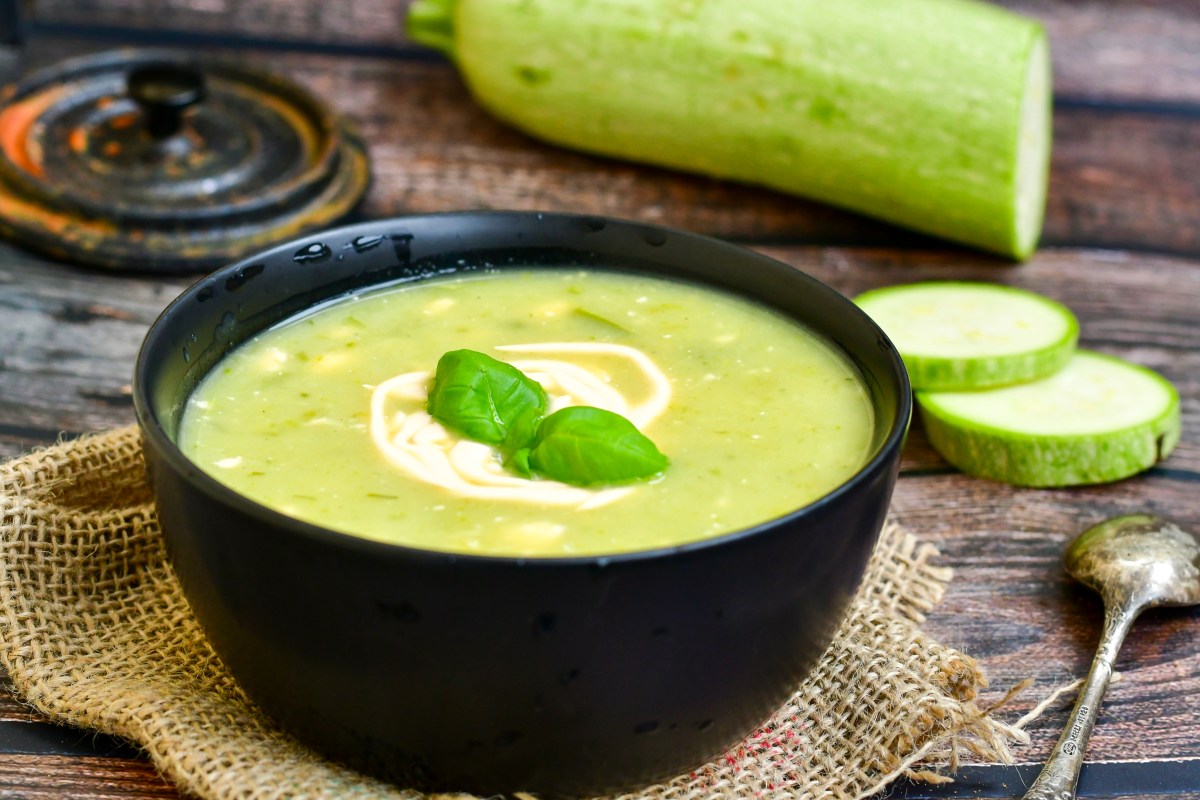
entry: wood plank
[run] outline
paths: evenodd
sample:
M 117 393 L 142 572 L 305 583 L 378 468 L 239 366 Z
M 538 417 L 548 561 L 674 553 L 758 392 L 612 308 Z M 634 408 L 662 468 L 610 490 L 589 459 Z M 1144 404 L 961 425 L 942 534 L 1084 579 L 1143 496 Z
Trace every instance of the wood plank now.
M 19 755 L 0 755 L 0 797 L 24 800 L 166 800 L 180 797 L 174 788 L 159 776 L 149 762 L 138 759 L 116 758 Z
M 308 0 L 138 0 L 37 0 L 36 25 L 104 26 L 148 30 L 169 30 L 276 40 L 357 45 L 367 47 L 410 45 L 404 30 L 404 18 L 411 0 L 358 0 L 352 3 L 332 3 Z
M 374 182 L 363 208 L 365 216 L 387 216 L 404 213 L 489 208 L 574 211 L 627 217 L 743 240 L 769 240 L 816 244 L 868 244 L 910 247 L 945 247 L 927 238 L 826 205 L 744 185 L 580 154 L 537 142 L 494 120 L 475 104 L 452 69 L 445 63 L 274 53 L 269 63 L 313 90 L 355 121 L 370 144 Z M 1057 110 L 1044 246 L 1112 247 L 1200 255 L 1200 116 L 1067 106 Z M 28 67 L 49 63 L 82 49 L 103 47 L 94 41 L 44 40 L 29 50 Z M 236 57 L 260 62 L 268 57 L 239 50 Z
M 1001 0 L 998 4 L 1043 21 L 1052 41 L 1056 92 L 1072 96 L 1123 101 L 1200 102 L 1200 8 L 1189 0 L 1077 0 L 1068 3 L 1051 0 Z M 329 3 L 316 0 L 54 0 L 38 0 L 36 17 L 43 24 L 154 29 L 380 48 L 409 47 L 403 23 L 407 0 L 358 0 L 353 3 Z
M 12 684 L 8 676 L 0 671 L 0 724 L 14 722 L 22 723 L 41 720 L 41 715 L 14 697 Z
M 1130 112 L 1115 113 L 1078 107 L 1060 107 L 1055 114 L 1053 156 L 1042 245 L 1128 248 L 1192 254 L 1200 252 L 1200 114 L 1193 118 Z
M 1193 500 L 1197 484 L 1143 476 L 1107 486 L 1059 490 L 1023 490 L 954 473 L 901 479 L 892 506 L 895 518 L 941 548 L 944 561 L 957 571 L 944 601 L 929 618 L 925 629 L 934 637 L 980 658 L 991 678 L 996 698 L 1023 679 L 1032 678 L 1035 685 L 1008 705 L 1004 718 L 1014 721 L 1056 688 L 1086 674 L 1102 623 L 1100 604 L 1091 593 L 1071 583 L 1061 568 L 1061 551 L 1076 533 L 1112 515 L 1142 511 L 1158 512 L 1200 531 L 1200 512 Z M 1117 663 L 1124 678 L 1111 688 L 1088 753 L 1098 761 L 1200 754 L 1200 650 L 1193 635 L 1200 612 L 1190 609 L 1152 612 L 1140 621 Z M 1017 751 L 1018 758 L 1034 760 L 1044 757 L 1062 729 L 1071 701 L 1068 697 L 1029 727 L 1034 743 Z
M 1119 102 L 1200 103 L 1200 4 L 1185 0 L 998 0 L 998 4 L 1043 21 L 1051 43 L 1056 95 Z
M 27 450 L 34 444 L 49 444 L 62 432 L 71 434 L 133 422 L 130 383 L 134 358 L 145 331 L 164 306 L 190 282 L 100 274 L 44 261 L 10 245 L 0 244 L 0 357 L 0 453 L 6 456 Z
M 1165 760 L 1150 762 L 1085 762 L 1079 780 L 1078 797 L 1085 798 L 1122 798 L 1168 795 L 1176 800 L 1200 797 L 1193 789 L 1200 774 L 1200 762 L 1193 760 Z M 1015 798 L 1032 785 L 1042 765 L 1038 763 L 1012 765 L 969 765 L 955 773 L 953 783 L 932 785 L 901 779 L 880 796 L 880 800 L 940 800 L 944 798 Z

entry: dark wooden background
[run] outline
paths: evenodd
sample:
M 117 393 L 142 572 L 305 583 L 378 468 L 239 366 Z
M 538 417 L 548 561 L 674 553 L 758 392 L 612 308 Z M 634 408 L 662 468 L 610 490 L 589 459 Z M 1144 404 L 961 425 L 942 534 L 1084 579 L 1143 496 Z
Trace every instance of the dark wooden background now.
M 1053 491 L 1022 490 L 958 475 L 929 448 L 918 425 L 911 434 L 894 506 L 895 517 L 940 547 L 957 574 L 945 600 L 928 621 L 929 633 L 982 659 L 997 695 L 1027 676 L 1036 684 L 1001 713 L 1013 721 L 1050 690 L 1086 672 L 1101 620 L 1098 600 L 1068 582 L 1058 563 L 1063 545 L 1079 530 L 1115 513 L 1150 510 L 1200 529 L 1200 42 L 1200 3 L 1195 0 L 1005 0 L 1000 4 L 1044 20 L 1053 42 L 1056 99 L 1053 165 L 1044 245 L 1028 264 L 1015 265 L 813 203 L 757 189 L 576 154 L 541 145 L 491 120 L 473 104 L 449 63 L 405 40 L 400 0 L 39 0 L 22 45 L 0 45 L 0 81 L 77 53 L 131 43 L 200 49 L 269 64 L 300 81 L 357 122 L 370 146 L 375 182 L 361 214 L 372 217 L 416 211 L 492 208 L 587 211 L 679 226 L 740 241 L 810 272 L 848 295 L 882 285 L 933 278 L 979 279 L 1027 287 L 1062 300 L 1082 319 L 1082 345 L 1125 357 L 1158 370 L 1178 385 L 1184 401 L 1184 438 L 1170 459 L 1142 476 L 1107 486 Z M 148 323 L 191 279 L 98 273 L 43 259 L 0 242 L 0 458 L 13 457 L 59 437 L 132 422 L 128 383 L 134 356 Z M 1124 678 L 1112 688 L 1092 743 L 1081 793 L 1093 797 L 1166 795 L 1200 799 L 1200 611 L 1151 612 L 1139 623 L 1119 662 Z M 176 796 L 134 752 L 106 739 L 50 725 L 13 699 L 0 699 L 0 798 L 147 798 Z M 900 788 L 908 796 L 1019 796 L 1030 771 L 979 767 L 950 789 Z M 1030 727 L 1034 742 L 1017 754 L 1030 765 L 1044 759 L 1066 716 L 1066 701 Z

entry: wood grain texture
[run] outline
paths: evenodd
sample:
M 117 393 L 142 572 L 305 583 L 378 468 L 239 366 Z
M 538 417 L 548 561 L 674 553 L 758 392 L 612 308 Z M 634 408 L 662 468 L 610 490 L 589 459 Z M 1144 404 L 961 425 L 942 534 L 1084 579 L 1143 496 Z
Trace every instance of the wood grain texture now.
M 1200 517 L 1192 501 L 1198 484 L 1142 476 L 1112 486 L 1069 490 L 1023 490 L 952 474 L 902 478 L 893 503 L 894 517 L 940 547 L 945 561 L 957 571 L 945 598 L 925 627 L 932 636 L 980 658 L 992 679 L 996 698 L 1024 678 L 1033 678 L 1035 685 L 1011 703 L 1004 715 L 1011 720 L 1022 715 L 1052 690 L 1086 674 L 1098 636 L 1102 619 L 1100 603 L 1089 592 L 1071 583 L 1061 568 L 1062 549 L 1075 534 L 1111 515 L 1154 510 L 1197 529 Z M 1136 627 L 1117 664 L 1125 677 L 1111 688 L 1088 753 L 1097 761 L 1197 754 L 1196 732 L 1200 724 L 1200 655 L 1193 635 L 1200 613 L 1193 609 L 1148 613 Z M 1042 759 L 1060 732 L 1071 702 L 1069 696 L 1029 727 L 1034 743 L 1018 751 L 1019 759 Z
M 270 65 L 300 82 L 353 120 L 369 143 L 374 181 L 361 212 L 367 216 L 482 208 L 573 211 L 620 216 L 743 240 L 772 240 L 792 243 L 951 247 L 920 235 L 823 204 L 741 184 L 581 154 L 538 142 L 496 121 L 476 105 L 451 67 L 446 63 L 217 49 L 213 53 Z M 1067 105 L 1056 109 L 1053 154 L 1043 246 L 1105 247 L 1200 255 L 1200 116 Z M 117 44 L 54 38 L 32 39 L 23 65 L 29 70 L 75 53 Z
M 997 4 L 1042 21 L 1051 39 L 1057 93 L 1094 99 L 1170 102 L 1200 102 L 1200 7 L 1188 0 L 1000 0 Z M 162 29 L 259 38 L 397 48 L 410 46 L 403 23 L 407 0 L 357 0 L 338 4 L 315 0 L 37 0 L 37 18 L 44 23 Z
M 1200 330 L 1195 323 L 1200 301 L 1200 262 L 1102 251 L 1042 250 L 1030 264 L 1011 268 L 971 254 L 767 246 L 763 251 L 810 273 L 848 294 L 899 282 L 944 278 L 987 280 L 1034 289 L 1068 303 L 1081 318 L 1083 345 L 1120 355 L 1156 369 L 1176 383 L 1184 398 L 1185 434 L 1177 450 L 1159 471 L 1108 486 L 1067 490 L 1026 490 L 960 476 L 947 468 L 916 426 L 909 440 L 894 509 L 897 518 L 940 546 L 958 574 L 946 599 L 929 621 L 930 634 L 980 657 L 990 670 L 998 694 L 1025 677 L 1033 677 L 1037 684 L 1011 705 L 1014 719 L 1053 688 L 1085 672 L 1098 629 L 1099 605 L 1084 591 L 1071 586 L 1057 564 L 1068 537 L 1108 515 L 1151 509 L 1200 528 L 1200 508 L 1192 501 L 1200 481 Z M 7 311 L 4 324 L 28 330 L 20 356 L 6 359 L 0 372 L 0 418 L 25 428 L 95 428 L 129 421 L 129 406 L 97 397 L 119 395 L 145 326 L 182 284 L 98 275 L 17 258 L 10 250 L 0 260 L 0 301 Z M 1195 611 L 1151 614 L 1131 639 L 1121 665 L 1128 679 L 1116 686 L 1091 752 L 1095 758 L 1165 757 L 1182 752 L 1200 753 L 1194 732 L 1200 727 L 1200 648 L 1194 638 Z M 1032 727 L 1031 758 L 1038 758 L 1055 738 L 1066 713 L 1065 703 Z M 31 443 L 29 435 L 0 441 L 8 456 Z M 87 296 L 91 311 L 80 309 L 79 296 Z
M 404 30 L 404 18 L 411 0 L 356 0 L 352 2 L 322 2 L 316 0 L 110 0 L 37 0 L 36 19 L 38 24 L 92 26 L 184 31 L 267 39 L 360 45 L 370 47 L 408 45 L 409 41 Z
M 70 434 L 133 422 L 129 384 L 136 352 L 146 328 L 169 301 L 188 283 L 104 275 L 47 263 L 4 243 L 0 249 L 0 386 L 0 452 L 9 455 L 34 443 L 50 443 L 61 431 Z
M 18 800 L 162 800 L 180 797 L 173 787 L 161 778 L 149 763 L 142 760 L 114 758 L 17 755 L 0 755 L 0 797 Z
M 1062 300 L 1080 314 L 1083 345 L 1124 356 L 1160 371 L 1176 383 L 1184 398 L 1185 432 L 1180 446 L 1160 470 L 1109 486 L 1064 490 L 1026 490 L 957 475 L 929 448 L 918 425 L 911 434 L 893 510 L 898 519 L 939 545 L 958 573 L 946 599 L 929 621 L 930 634 L 980 657 L 991 672 L 997 695 L 1026 676 L 1035 678 L 1035 686 L 1011 704 L 1013 719 L 1053 688 L 1085 672 L 1099 624 L 1099 605 L 1085 592 L 1070 585 L 1057 565 L 1063 544 L 1079 529 L 1111 514 L 1151 509 L 1200 528 L 1200 508 L 1192 501 L 1200 483 L 1200 329 L 1195 324 L 1195 310 L 1200 307 L 1200 262 L 1099 251 L 1043 250 L 1026 266 L 1008 267 L 971 254 L 767 246 L 763 251 L 810 273 L 847 294 L 898 282 L 949 277 L 986 280 L 1027 287 Z M 45 264 L 6 248 L 0 251 L 0 331 L 23 333 L 19 347 L 0 364 L 0 433 L 0 452 L 7 457 L 51 439 L 60 425 L 74 431 L 123 424 L 131 419 L 129 405 L 96 398 L 121 396 L 137 346 L 150 319 L 183 285 L 178 282 L 94 274 L 62 265 Z M 1128 679 L 1116 687 L 1091 752 L 1098 760 L 1200 753 L 1200 644 L 1193 635 L 1196 612 L 1152 614 L 1129 642 L 1121 665 Z M 1064 705 L 1034 725 L 1030 759 L 1039 758 L 1056 735 L 1067 710 Z M 22 708 L 5 704 L 0 711 L 7 718 L 29 718 Z
M 811 202 L 753 188 L 577 154 L 541 145 L 491 119 L 473 103 L 450 65 L 406 49 L 400 29 L 404 1 L 362 0 L 347 4 L 296 0 L 38 0 L 39 15 L 46 24 L 174 30 L 244 37 L 241 46 L 211 51 L 269 65 L 294 77 L 354 119 L 370 144 L 376 178 L 362 214 L 369 216 L 466 208 L 570 210 L 640 219 L 734 238 L 806 271 L 848 295 L 884 285 L 938 278 L 983 280 L 1026 287 L 1066 302 L 1082 319 L 1082 344 L 1156 369 L 1177 384 L 1183 399 L 1184 437 L 1168 461 L 1137 477 L 1105 486 L 1058 490 L 1021 489 L 959 475 L 930 447 L 918 423 L 910 432 L 893 507 L 895 517 L 938 547 L 957 575 L 925 626 L 931 635 L 981 659 L 992 679 L 991 700 L 1027 676 L 1035 684 L 999 713 L 1014 721 L 1051 690 L 1085 673 L 1100 630 L 1100 603 L 1089 592 L 1070 583 L 1059 565 L 1062 548 L 1076 532 L 1112 514 L 1150 510 L 1200 529 L 1200 253 L 1200 4 L 1189 0 L 1003 0 L 1002 4 L 1044 19 L 1051 34 L 1060 96 L 1045 245 L 1028 264 L 1015 266 Z M 97 273 L 40 259 L 0 242 L 0 460 L 67 436 L 133 421 L 128 385 L 137 348 L 149 323 L 190 279 Z M 1112 687 L 1089 751 L 1092 760 L 1200 758 L 1200 611 L 1152 611 L 1138 623 L 1118 662 L 1124 678 Z M 165 798 L 177 796 L 143 759 L 104 757 L 99 744 L 93 756 L 0 754 L 0 798 Z M 72 40 L 45 29 L 25 47 L 24 68 L 119 43 L 102 35 Z M 250 39 L 294 39 L 373 48 L 389 57 L 255 50 Z M 1016 754 L 1023 761 L 1041 761 L 1060 730 L 1071 701 L 1065 698 L 1030 727 L 1033 742 Z M 0 733 L 42 720 L 0 688 Z M 1178 794 L 1179 800 L 1200 800 L 1200 791 Z
M 1189 0 L 998 0 L 997 4 L 1043 21 L 1051 43 L 1055 92 L 1060 95 L 1107 101 L 1127 102 L 1200 103 L 1200 6 Z
M 38 713 L 14 697 L 11 683 L 7 676 L 0 672 L 0 723 L 13 722 L 28 722 L 42 719 Z

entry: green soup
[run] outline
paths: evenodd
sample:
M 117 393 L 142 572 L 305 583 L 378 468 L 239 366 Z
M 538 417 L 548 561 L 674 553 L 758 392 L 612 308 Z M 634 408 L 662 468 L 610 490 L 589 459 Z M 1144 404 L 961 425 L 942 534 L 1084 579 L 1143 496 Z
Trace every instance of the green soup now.
M 178 442 L 187 455 L 218 480 L 262 504 L 304 520 L 363 537 L 435 550 L 500 555 L 545 556 L 618 553 L 692 542 L 776 518 L 821 497 L 851 477 L 867 461 L 873 429 L 872 409 L 860 375 L 834 347 L 804 327 L 762 306 L 701 286 L 630 274 L 557 270 L 503 271 L 397 285 L 337 300 L 258 335 L 225 358 L 196 388 L 184 413 Z M 543 385 L 556 405 L 597 405 L 626 415 L 669 457 L 669 466 L 655 478 L 618 487 L 582 488 L 511 475 L 487 446 L 462 440 L 423 414 L 428 378 L 443 353 L 468 348 L 514 364 Z

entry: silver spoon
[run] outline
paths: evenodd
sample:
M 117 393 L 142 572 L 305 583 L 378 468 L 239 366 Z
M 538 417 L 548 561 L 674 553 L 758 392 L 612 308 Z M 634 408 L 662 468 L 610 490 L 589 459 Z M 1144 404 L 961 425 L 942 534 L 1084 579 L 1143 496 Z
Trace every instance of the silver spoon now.
M 1024 796 L 1024 800 L 1070 800 L 1075 796 L 1086 745 L 1097 718 L 1100 704 L 1111 678 L 1115 658 L 1133 622 L 1142 611 L 1152 606 L 1185 606 L 1200 603 L 1200 544 L 1195 535 L 1164 519 L 1150 515 L 1139 514 L 1113 518 L 1083 531 L 1067 549 L 1063 561 L 1069 575 L 1100 593 L 1105 607 L 1105 626 L 1091 669 L 1064 731 L 1034 784 Z

